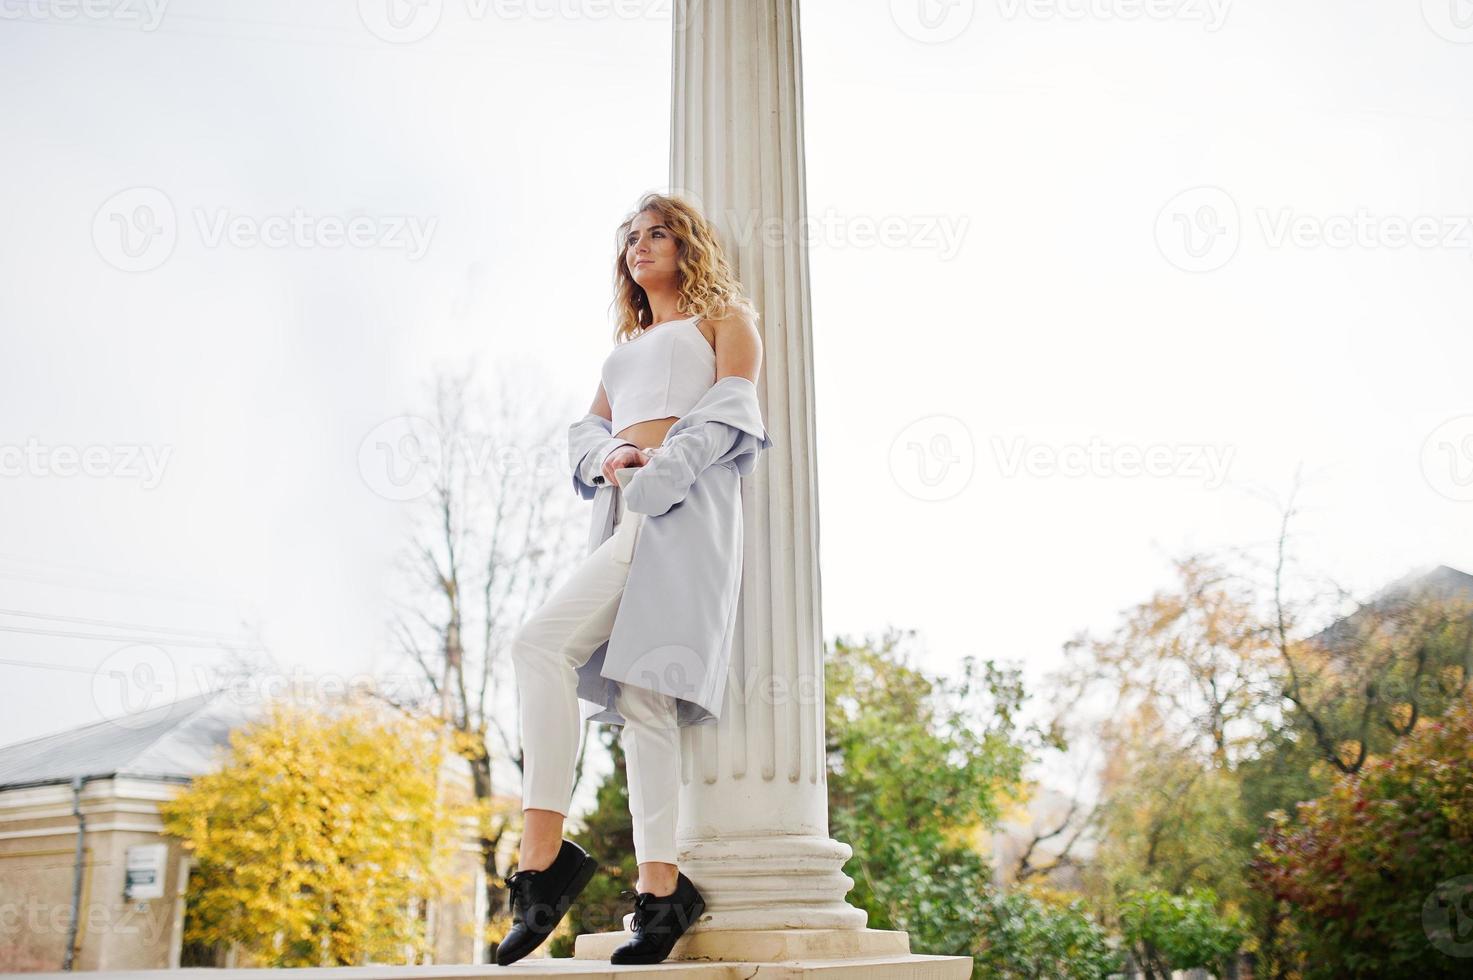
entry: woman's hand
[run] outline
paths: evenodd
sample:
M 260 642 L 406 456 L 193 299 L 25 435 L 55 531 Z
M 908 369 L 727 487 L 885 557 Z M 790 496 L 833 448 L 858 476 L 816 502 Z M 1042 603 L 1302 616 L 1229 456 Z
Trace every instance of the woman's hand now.
M 615 473 L 618 469 L 629 467 L 642 467 L 649 461 L 650 455 L 634 446 L 626 445 L 615 450 L 606 458 L 601 472 L 609 484 L 618 485 Z

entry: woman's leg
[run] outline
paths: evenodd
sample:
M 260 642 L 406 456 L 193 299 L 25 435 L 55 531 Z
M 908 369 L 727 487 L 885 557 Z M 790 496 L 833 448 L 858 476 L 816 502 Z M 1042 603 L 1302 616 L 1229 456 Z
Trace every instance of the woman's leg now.
M 664 896 L 674 892 L 678 878 L 676 832 L 680 784 L 681 739 L 674 697 L 630 684 L 622 684 L 616 706 L 627 721 L 619 737 L 625 752 L 635 851 L 639 872 L 638 891 Z
M 563 821 L 570 807 L 576 761 L 582 729 L 578 705 L 576 670 L 609 636 L 628 575 L 629 538 L 636 530 L 634 523 L 620 520 L 613 535 L 588 556 L 521 627 L 511 645 L 512 658 L 518 687 L 523 755 L 523 805 L 526 820 L 517 869 L 543 870 L 557 857 L 563 836 Z

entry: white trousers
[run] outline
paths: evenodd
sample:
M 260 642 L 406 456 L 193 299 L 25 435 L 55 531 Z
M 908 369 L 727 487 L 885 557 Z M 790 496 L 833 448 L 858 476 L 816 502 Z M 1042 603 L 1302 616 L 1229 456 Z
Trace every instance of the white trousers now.
M 518 686 L 523 754 L 523 807 L 569 813 L 575 766 L 582 731 L 576 671 L 609 636 L 628 576 L 635 541 L 646 515 L 624 509 L 622 492 L 617 493 L 615 532 L 584 560 L 520 629 L 512 644 L 512 657 Z M 626 762 L 636 861 L 676 862 L 676 826 L 679 790 L 680 735 L 674 697 L 625 683 L 615 705 L 627 721 L 619 735 Z

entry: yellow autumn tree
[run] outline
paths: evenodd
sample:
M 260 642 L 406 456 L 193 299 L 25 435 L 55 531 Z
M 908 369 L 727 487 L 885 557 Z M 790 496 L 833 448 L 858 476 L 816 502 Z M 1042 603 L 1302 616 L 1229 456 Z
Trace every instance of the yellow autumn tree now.
M 187 790 L 161 806 L 166 831 L 180 838 L 197 863 L 187 899 L 192 907 L 184 942 L 235 943 L 252 963 L 275 968 L 426 962 L 429 948 L 422 912 L 428 904 L 469 886 L 465 876 L 452 873 L 451 859 L 460 842 L 462 822 L 479 814 L 475 801 L 448 797 L 439 776 L 447 748 L 443 727 L 433 719 L 408 717 L 356 700 L 310 709 L 285 703 L 274 704 L 263 721 L 232 732 L 230 755 L 222 768 L 195 779 Z

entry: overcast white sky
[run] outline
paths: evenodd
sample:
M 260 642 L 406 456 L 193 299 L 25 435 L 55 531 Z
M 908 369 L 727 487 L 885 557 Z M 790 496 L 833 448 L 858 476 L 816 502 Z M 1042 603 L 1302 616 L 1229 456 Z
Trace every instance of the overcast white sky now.
M 1362 590 L 1438 562 L 1473 571 L 1473 226 L 1473 18 L 1462 1 L 997 0 L 955 4 L 807 1 L 802 13 L 826 637 L 915 628 L 923 665 L 949 671 L 967 653 L 1023 661 L 1036 681 L 1077 629 L 1109 630 L 1119 610 L 1171 582 L 1170 558 L 1188 551 L 1269 543 L 1297 464 L 1305 465 L 1298 547 L 1308 565 Z M 607 344 L 612 231 L 641 193 L 667 181 L 671 11 L 666 3 L 428 1 L 433 30 L 386 20 L 378 1 L 196 0 L 94 6 L 0 0 L 0 214 L 0 464 L 0 744 L 110 716 L 131 687 L 195 691 L 214 635 L 254 618 L 281 663 L 347 675 L 386 662 L 385 602 L 408 508 L 377 493 L 358 467 L 364 437 L 411 408 L 434 370 L 470 361 L 535 382 L 574 419 L 587 406 Z M 164 661 L 123 641 L 55 634 L 136 635 L 103 622 L 182 630 Z M 298 213 L 306 237 L 273 247 L 252 235 Z M 365 215 L 362 240 L 333 247 L 334 223 Z M 71 452 L 95 472 L 63 476 Z

